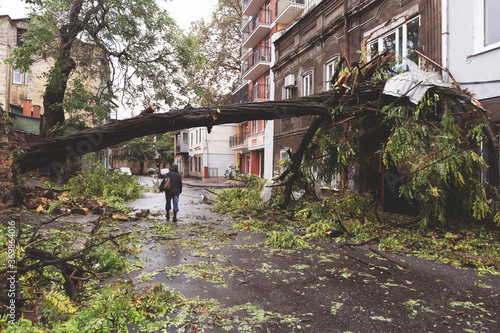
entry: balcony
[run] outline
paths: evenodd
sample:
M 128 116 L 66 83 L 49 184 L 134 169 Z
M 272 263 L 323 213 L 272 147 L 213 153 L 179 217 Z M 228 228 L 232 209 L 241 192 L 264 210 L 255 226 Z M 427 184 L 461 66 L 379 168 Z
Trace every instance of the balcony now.
M 232 148 L 240 147 L 247 144 L 248 132 L 245 131 L 235 135 L 229 137 L 229 147 Z
M 258 9 L 262 7 L 266 0 L 242 0 L 243 15 L 251 16 L 252 15 L 256 13 Z
M 242 65 L 242 76 L 243 80 L 252 80 L 256 78 L 270 68 L 270 47 L 258 46 L 252 53 L 249 58 L 244 61 Z
M 264 9 L 260 9 L 247 23 L 242 30 L 242 41 L 243 39 L 242 47 L 252 47 L 256 45 L 265 37 L 270 33 L 271 25 L 271 11 Z
M 293 21 L 301 16 L 301 14 L 305 7 L 305 0 L 279 0 L 276 4 L 276 9 L 277 7 L 276 14 L 277 12 L 276 21 L 278 24 L 287 25 Z
M 258 84 L 252 88 L 249 92 L 248 98 L 249 98 L 248 102 L 253 102 L 265 100 L 270 100 L 270 86 L 267 84 Z

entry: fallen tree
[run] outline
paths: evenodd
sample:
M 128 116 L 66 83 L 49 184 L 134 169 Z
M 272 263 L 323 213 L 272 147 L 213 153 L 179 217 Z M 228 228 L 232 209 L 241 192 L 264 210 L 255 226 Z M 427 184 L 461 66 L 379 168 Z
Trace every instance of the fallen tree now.
M 461 184 L 470 181 L 474 183 L 476 195 L 486 199 L 485 188 L 473 180 L 485 165 L 474 151 L 474 144 L 479 144 L 482 135 L 489 138 L 497 150 L 495 134 L 490 125 L 486 110 L 468 93 L 457 87 L 431 85 L 421 102 L 413 105 L 407 95 L 421 84 L 430 85 L 421 81 L 412 88 L 396 97 L 383 92 L 390 77 L 395 75 L 393 68 L 394 55 L 381 53 L 364 64 L 357 62 L 349 65 L 344 57 L 340 61 L 332 78 L 333 90 L 295 99 L 204 108 L 175 110 L 167 113 L 144 112 L 138 116 L 78 132 L 68 136 L 46 139 L 27 146 L 16 162 L 22 172 L 49 165 L 56 170 L 69 160 L 137 137 L 195 127 L 206 127 L 210 130 L 215 125 L 256 120 L 282 119 L 310 115 L 318 115 L 299 147 L 291 156 L 292 166 L 279 177 L 286 187 L 285 206 L 290 202 L 292 187 L 299 178 L 300 167 L 308 147 L 313 141 L 318 154 L 309 156 L 310 161 L 316 160 L 318 156 L 324 155 L 314 167 L 319 168 L 333 164 L 328 176 L 358 163 L 359 153 L 355 147 L 358 134 L 373 124 L 383 124 L 389 132 L 387 137 L 389 144 L 382 153 L 385 165 L 396 166 L 410 162 L 413 174 L 426 165 L 443 158 L 443 154 L 448 153 L 452 156 L 459 153 L 454 148 L 470 150 L 466 165 L 459 166 L 457 161 L 450 169 L 457 168 Z M 441 189 L 434 184 L 430 188 L 421 184 L 419 189 L 407 187 L 405 197 L 422 199 L 425 191 L 430 191 L 431 196 L 438 197 Z M 488 199 L 473 202 L 475 218 L 483 217 L 491 211 L 487 206 Z M 406 155 L 401 157 L 406 147 L 418 148 L 417 158 L 406 151 Z M 444 134 L 453 139 L 444 146 L 437 139 Z M 441 175 L 435 182 L 444 184 L 453 173 Z M 464 134 L 458 122 L 465 120 L 469 123 Z M 401 132 L 412 128 L 412 134 L 402 139 Z M 320 142 L 323 138 L 329 140 L 328 149 Z M 330 158 L 329 163 L 324 163 L 324 156 Z M 394 138 L 399 138 L 398 145 L 394 145 Z M 450 205 L 445 199 L 439 204 Z M 348 150 L 348 156 L 344 154 L 343 149 Z M 437 217 L 442 220 L 443 216 L 439 213 Z M 423 130 L 424 136 L 418 137 Z M 460 173 L 459 168 L 466 168 Z
M 176 110 L 166 113 L 157 113 L 143 114 L 136 117 L 113 122 L 100 126 L 84 130 L 71 135 L 55 137 L 41 140 L 25 147 L 20 158 L 15 162 L 21 172 L 32 170 L 48 165 L 59 167 L 61 162 L 138 137 L 195 127 L 212 127 L 219 124 L 236 123 L 252 120 L 265 120 L 296 117 L 307 115 L 324 115 L 328 113 L 329 107 L 325 103 L 332 97 L 332 92 L 325 92 L 320 94 L 292 100 L 240 104 L 206 108 Z

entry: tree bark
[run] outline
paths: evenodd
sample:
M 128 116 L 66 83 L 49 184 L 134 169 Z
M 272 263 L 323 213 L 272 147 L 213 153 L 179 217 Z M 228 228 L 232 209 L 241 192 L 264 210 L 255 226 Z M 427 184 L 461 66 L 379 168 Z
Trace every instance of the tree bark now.
M 229 123 L 239 123 L 244 121 L 280 119 L 296 117 L 307 115 L 325 115 L 329 110 L 330 99 L 334 92 L 329 91 L 320 94 L 289 100 L 239 104 L 207 108 L 174 110 L 166 113 L 145 114 L 77 132 L 71 135 L 47 138 L 24 147 L 24 153 L 16 162 L 17 167 L 23 172 L 49 165 L 56 170 L 63 166 L 66 160 L 71 160 L 89 153 L 138 137 L 195 127 L 211 127 L 217 125 Z

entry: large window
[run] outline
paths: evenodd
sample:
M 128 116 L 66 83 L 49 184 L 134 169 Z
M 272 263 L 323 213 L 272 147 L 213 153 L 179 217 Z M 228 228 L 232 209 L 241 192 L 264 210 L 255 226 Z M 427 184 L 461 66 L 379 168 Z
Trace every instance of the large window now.
M 308 96 L 312 94 L 313 92 L 313 73 L 311 72 L 307 72 L 302 78 L 302 96 Z
M 496 0 L 484 0 L 484 46 L 491 46 L 500 43 L 500 25 L 498 21 L 498 17 L 500 13 L 500 1 Z
M 252 120 L 251 125 L 251 135 L 257 134 L 257 120 Z
M 13 74 L 13 79 L 12 83 L 15 84 L 22 84 L 22 78 L 21 74 L 20 69 L 14 69 Z
M 369 56 L 372 56 L 384 50 L 390 52 L 395 51 L 397 56 L 397 61 L 402 62 L 403 58 L 408 58 L 418 64 L 418 55 L 413 51 L 419 48 L 419 26 L 420 24 L 419 17 L 414 19 L 375 39 L 368 43 Z
M 330 90 L 332 85 L 330 81 L 333 75 L 335 70 L 335 66 L 338 60 L 337 58 L 336 58 L 329 61 L 325 64 L 325 90 Z
M 283 90 L 283 99 L 291 99 L 292 97 L 292 89 L 288 87 L 284 87 Z
M 490 50 L 494 48 L 500 47 L 500 25 L 497 20 L 500 12 L 500 1 L 496 0 L 474 0 L 474 9 L 475 13 L 474 26 L 474 30 L 475 52 L 480 52 Z

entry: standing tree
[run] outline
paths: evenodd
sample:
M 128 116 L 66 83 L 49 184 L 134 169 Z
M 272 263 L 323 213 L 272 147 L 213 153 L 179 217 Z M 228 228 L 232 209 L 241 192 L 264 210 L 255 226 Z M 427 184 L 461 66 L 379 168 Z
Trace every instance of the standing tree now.
M 186 71 L 190 86 L 195 95 L 192 103 L 199 106 L 225 105 L 230 104 L 232 84 L 241 72 L 241 29 L 242 6 L 240 0 L 219 0 L 217 5 L 212 14 L 210 21 L 206 23 L 203 19 L 193 23 L 189 33 L 192 39 L 196 42 L 199 54 L 204 57 L 204 62 L 192 66 Z
M 169 132 L 162 135 L 152 135 L 139 138 L 135 138 L 119 145 L 119 148 L 126 154 L 122 155 L 122 160 L 137 161 L 140 163 L 140 174 L 144 174 L 144 163 L 151 161 L 158 161 L 161 163 L 173 163 L 174 159 L 174 150 L 173 133 Z
M 25 0 L 25 2 L 36 6 L 36 10 L 31 14 L 31 20 L 28 32 L 24 34 L 25 43 L 14 51 L 9 63 L 14 67 L 28 72 L 31 65 L 41 59 L 54 63 L 46 74 L 47 84 L 43 98 L 44 114 L 40 127 L 40 138 L 61 134 L 61 128 L 65 123 L 65 113 L 87 111 L 95 123 L 101 122 L 113 107 L 112 99 L 120 98 L 122 104 L 130 108 L 138 106 L 140 99 L 142 106 L 164 103 L 172 106 L 185 84 L 181 69 L 186 67 L 194 61 L 193 40 L 183 34 L 169 14 L 158 5 L 157 1 L 143 0 Z

